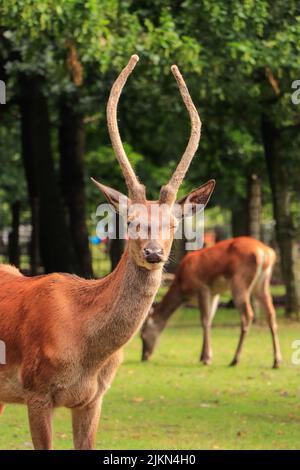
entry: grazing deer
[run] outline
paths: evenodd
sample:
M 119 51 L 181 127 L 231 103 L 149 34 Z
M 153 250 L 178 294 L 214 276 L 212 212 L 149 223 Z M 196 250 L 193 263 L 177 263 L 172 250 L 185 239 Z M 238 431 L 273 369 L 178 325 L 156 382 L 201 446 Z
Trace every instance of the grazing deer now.
M 191 135 L 186 149 L 169 183 L 161 188 L 159 201 L 146 201 L 145 187 L 140 184 L 124 150 L 117 125 L 117 105 L 123 88 L 139 57 L 134 54 L 113 85 L 108 102 L 107 111 L 108 126 L 111 142 L 125 178 L 130 197 L 123 196 L 117 191 L 94 181 L 116 211 L 122 210 L 118 201 L 125 200 L 129 209 L 135 202 L 145 206 L 148 214 L 156 207 L 158 231 L 155 238 L 146 236 L 129 238 L 126 249 L 116 269 L 108 276 L 99 280 L 85 280 L 73 275 L 57 273 L 30 278 L 24 276 L 14 267 L 1 265 L 0 270 L 0 337 L 6 345 L 6 365 L 0 365 L 0 403 L 21 403 L 27 405 L 31 434 L 35 449 L 49 449 L 53 446 L 51 426 L 53 409 L 62 406 L 72 409 L 73 437 L 75 449 L 91 449 L 94 445 L 103 395 L 110 385 L 122 358 L 122 348 L 139 328 L 147 315 L 161 282 L 162 269 L 169 255 L 175 228 L 178 222 L 174 207 L 176 195 L 198 146 L 200 138 L 201 122 L 182 76 L 175 65 L 171 68 L 191 120 Z M 208 201 L 215 184 L 213 180 L 190 193 L 180 204 L 189 203 L 193 207 L 201 203 L 203 207 Z M 163 238 L 161 218 L 163 205 L 168 209 L 169 238 Z M 149 231 L 149 217 L 141 221 Z M 138 214 L 132 212 L 130 216 L 133 223 Z
M 230 365 L 235 365 L 239 362 L 244 340 L 254 316 L 250 300 L 251 294 L 255 295 L 265 312 L 272 336 L 274 355 L 274 368 L 278 368 L 281 361 L 280 347 L 277 333 L 276 314 L 270 292 L 270 282 L 276 257 L 275 252 L 260 241 L 249 237 L 239 237 L 219 242 L 215 245 L 185 255 L 178 267 L 174 280 L 169 289 L 161 301 L 153 306 L 141 329 L 141 336 L 143 345 L 142 360 L 148 360 L 152 354 L 160 334 L 170 317 L 181 304 L 188 298 L 197 296 L 203 329 L 203 344 L 200 359 L 204 364 L 209 364 L 212 359 L 212 352 L 210 336 L 210 331 L 221 293 L 231 290 L 235 305 L 241 315 L 241 334 L 236 352 Z

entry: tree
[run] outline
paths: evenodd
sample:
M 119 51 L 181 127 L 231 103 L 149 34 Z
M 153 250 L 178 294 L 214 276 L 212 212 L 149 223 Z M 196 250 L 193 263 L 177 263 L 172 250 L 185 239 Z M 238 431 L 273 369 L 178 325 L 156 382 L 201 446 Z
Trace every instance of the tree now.
M 51 146 L 48 104 L 42 88 L 43 82 L 42 77 L 32 75 L 28 76 L 24 74 L 20 78 L 20 104 L 22 135 L 22 154 L 31 204 L 31 211 L 34 216 L 38 210 L 38 218 L 32 219 L 33 231 L 38 234 L 41 260 L 46 272 L 61 271 L 73 272 L 74 266 L 72 248 L 65 220 L 64 212 L 59 192 L 54 166 Z
M 284 135 L 286 129 L 292 142 L 299 142 L 299 119 L 297 111 L 291 103 L 291 85 L 300 66 L 300 10 L 298 1 L 278 2 L 274 3 L 267 0 L 254 1 L 214 2 L 213 8 L 210 1 L 204 0 L 195 6 L 194 2 L 187 1 L 182 4 L 182 19 L 185 18 L 185 32 L 190 31 L 192 36 L 198 38 L 202 53 L 200 59 L 203 66 L 201 77 L 207 83 L 216 85 L 212 89 L 206 88 L 207 95 L 215 112 L 214 101 L 217 97 L 222 102 L 224 113 L 238 116 L 238 127 L 245 126 L 258 143 L 263 144 L 268 173 L 270 177 L 275 221 L 284 281 L 287 289 L 286 314 L 290 315 L 294 313 L 299 314 L 300 306 L 295 267 L 297 263 L 296 249 L 299 227 L 300 204 L 296 204 L 291 208 L 288 199 L 299 201 L 300 193 L 293 183 L 295 168 L 294 163 L 298 157 L 295 145 L 290 142 L 285 149 L 286 141 Z
M 170 63 L 177 63 L 184 73 L 203 122 L 200 149 L 182 189 L 187 192 L 206 178 L 215 177 L 218 183 L 212 202 L 232 210 L 235 233 L 259 233 L 259 209 L 258 184 L 252 199 L 254 185 L 251 175 L 260 175 L 262 199 L 270 200 L 269 181 L 270 176 L 280 254 L 283 266 L 295 266 L 295 249 L 300 222 L 299 195 L 295 167 L 299 143 L 297 110 L 290 100 L 291 83 L 299 69 L 299 5 L 295 0 L 272 2 L 266 0 L 220 1 L 202 0 L 196 3 L 191 0 L 142 0 L 104 0 L 97 2 L 74 1 L 58 5 L 46 0 L 37 3 L 27 0 L 12 3 L 3 0 L 4 35 L 17 56 L 5 60 L 5 68 L 13 79 L 20 73 L 41 76 L 44 80 L 42 88 L 49 108 L 53 165 L 56 178 L 59 159 L 65 213 L 78 272 L 87 274 L 90 269 L 86 215 L 97 201 L 96 190 L 84 184 L 90 174 L 122 189 L 123 182 L 110 148 L 106 129 L 105 106 L 113 78 L 134 51 L 142 58 L 132 80 L 130 79 L 120 105 L 121 132 L 139 176 L 147 181 L 150 197 L 157 197 L 158 187 L 167 180 L 186 144 L 189 122 L 170 71 Z M 267 156 L 266 127 L 262 122 L 269 122 L 271 131 L 281 150 L 278 166 L 279 173 L 287 172 L 282 182 L 274 177 L 273 158 Z M 287 313 L 297 310 L 295 269 L 290 273 L 284 268 L 283 273 L 287 291 Z M 281 195 L 292 200 L 284 215 L 278 209 Z M 288 230 L 278 231 L 291 220 L 293 244 L 288 245 Z M 13 82 L 8 87 L 8 94 L 16 95 Z M 79 72 L 83 79 L 75 84 Z
M 92 273 L 86 222 L 83 162 L 84 150 L 84 114 L 82 103 L 90 91 L 95 97 L 95 87 L 87 79 L 85 96 L 81 96 L 74 72 L 81 64 L 81 57 L 87 70 L 96 69 L 98 73 L 89 75 L 98 82 L 100 74 L 107 69 L 112 55 L 118 60 L 121 53 L 115 54 L 115 48 L 130 49 L 131 43 L 122 35 L 122 30 L 132 31 L 133 37 L 136 30 L 136 24 L 133 17 L 123 10 L 117 1 L 85 2 L 80 1 L 65 3 L 63 7 L 47 0 L 36 3 L 28 0 L 13 3 L 4 1 L 1 7 L 4 27 L 4 35 L 16 57 L 7 59 L 5 68 L 9 68 L 11 80 L 20 77 L 19 83 L 22 132 L 22 153 L 27 180 L 31 210 L 32 234 L 31 253 L 32 271 L 36 273 L 38 253 L 37 240 L 43 265 L 47 272 L 55 270 L 71 271 L 89 277 Z M 53 136 L 53 123 L 58 115 L 60 162 L 61 160 L 62 192 L 58 187 L 57 165 L 55 161 L 56 140 Z M 117 25 L 121 35 L 113 36 L 109 30 Z M 63 196 L 67 212 L 62 205 L 61 192 Z M 66 52 L 68 56 L 68 68 L 65 67 Z M 10 87 L 11 92 L 15 97 L 17 92 Z
M 84 277 L 91 277 L 93 273 L 91 254 L 89 248 L 88 232 L 86 220 L 86 200 L 84 184 L 84 151 L 85 139 L 84 114 L 80 106 L 80 90 L 83 80 L 83 73 L 82 66 L 77 55 L 76 47 L 71 40 L 67 45 L 67 62 L 70 75 L 73 85 L 72 91 L 61 93 L 59 108 L 59 139 L 60 161 L 61 185 L 63 197 L 68 210 L 70 230 L 77 263 L 77 273 Z

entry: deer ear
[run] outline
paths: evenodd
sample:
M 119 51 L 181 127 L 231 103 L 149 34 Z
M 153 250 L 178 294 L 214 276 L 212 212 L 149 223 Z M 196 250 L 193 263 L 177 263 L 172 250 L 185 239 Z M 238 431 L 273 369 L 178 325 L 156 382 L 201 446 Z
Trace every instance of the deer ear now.
M 131 199 L 127 197 L 127 196 L 116 190 L 100 183 L 93 178 L 90 178 L 93 182 L 104 195 L 109 203 L 114 207 L 115 211 L 123 215 L 126 213 L 131 203 Z
M 181 206 L 180 214 L 180 218 L 184 217 L 184 213 L 183 206 L 185 205 L 189 205 L 190 209 L 186 215 L 193 215 L 203 210 L 209 201 L 210 198 L 215 186 L 215 180 L 209 180 L 207 183 L 189 193 L 189 194 L 181 199 L 175 204 Z

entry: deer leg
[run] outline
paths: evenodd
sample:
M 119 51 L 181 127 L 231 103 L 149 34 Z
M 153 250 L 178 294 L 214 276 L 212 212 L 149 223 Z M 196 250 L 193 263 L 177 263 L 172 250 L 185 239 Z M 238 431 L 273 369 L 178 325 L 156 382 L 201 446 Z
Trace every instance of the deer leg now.
M 203 340 L 202 351 L 200 356 L 200 360 L 206 365 L 210 364 L 212 359 L 211 336 L 210 332 L 212 320 L 217 306 L 217 301 L 211 299 L 211 293 L 209 289 L 204 290 L 200 293 L 198 297 L 198 301 L 201 317 L 201 321 L 203 329 Z M 214 303 L 216 304 L 214 307 Z
M 212 325 L 212 323 L 216 313 L 216 311 L 218 307 L 220 296 L 221 295 L 217 294 L 215 295 L 214 296 L 212 302 L 210 316 L 210 321 Z
M 209 365 L 211 363 L 213 354 L 211 344 L 211 326 L 218 306 L 220 294 L 215 295 L 210 303 L 210 308 L 208 317 L 204 317 L 202 312 L 206 312 L 205 307 L 201 309 L 201 315 L 203 330 L 203 342 L 202 351 L 200 357 L 200 361 L 202 361 L 205 365 Z
M 250 327 L 254 317 L 254 313 L 251 305 L 250 298 L 250 294 L 247 288 L 241 286 L 237 289 L 234 289 L 233 296 L 236 307 L 239 310 L 241 318 L 241 331 L 239 340 L 236 352 L 230 366 L 233 366 L 239 363 L 242 350 L 245 338 L 248 333 Z
M 273 349 L 274 355 L 274 359 L 273 368 L 279 368 L 280 362 L 281 364 L 282 359 L 279 340 L 277 330 L 276 312 L 274 306 L 271 295 L 269 291 L 270 280 L 270 275 L 264 281 L 262 288 L 255 294 L 262 307 L 265 313 L 272 337 Z
M 44 404 L 38 400 L 33 400 L 28 403 L 28 414 L 31 434 L 33 443 L 35 450 L 52 450 L 52 418 L 53 410 L 52 405 Z
M 100 417 L 102 401 L 102 395 L 100 395 L 87 405 L 81 408 L 74 408 L 72 411 L 73 439 L 75 450 L 92 450 L 95 444 L 96 434 Z
M 72 410 L 73 438 L 75 450 L 90 450 L 94 448 L 97 430 L 100 417 L 103 397 L 107 389 L 109 388 L 117 369 L 121 362 L 123 357 L 122 349 L 120 349 L 110 357 L 103 365 L 98 374 L 98 392 L 94 399 L 84 407 L 79 407 Z
M 0 416 L 1 416 L 4 410 L 5 406 L 4 404 L 0 403 Z

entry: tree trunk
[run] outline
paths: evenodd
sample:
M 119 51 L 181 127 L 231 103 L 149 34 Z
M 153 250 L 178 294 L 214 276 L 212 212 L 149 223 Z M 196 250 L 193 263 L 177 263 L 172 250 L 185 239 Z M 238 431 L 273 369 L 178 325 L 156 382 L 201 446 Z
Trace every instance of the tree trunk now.
M 247 190 L 248 196 L 247 198 L 248 208 L 247 214 L 248 218 L 248 225 L 247 234 L 253 238 L 260 239 L 261 227 L 261 210 L 262 206 L 261 199 L 261 182 L 257 175 L 253 174 L 248 178 L 248 186 Z
M 240 197 L 238 200 L 238 206 L 234 207 L 231 212 L 231 219 L 232 235 L 233 237 L 237 237 L 247 235 L 248 230 L 247 223 L 247 200 L 243 198 Z
M 61 271 L 74 272 L 74 263 L 72 257 L 71 245 L 64 215 L 63 207 L 58 188 L 51 149 L 50 134 L 50 126 L 47 101 L 41 90 L 43 80 L 37 76 L 31 76 L 21 75 L 20 80 L 21 94 L 20 101 L 22 136 L 22 153 L 27 181 L 32 214 L 33 234 L 39 233 L 39 247 L 42 263 L 46 272 Z M 33 214 L 38 205 L 38 221 L 39 227 L 35 226 L 37 219 Z
M 84 172 L 83 168 L 84 154 L 84 128 L 83 115 L 77 111 L 78 105 L 78 96 L 76 91 L 72 98 L 64 96 L 62 97 L 60 109 L 60 128 L 59 133 L 60 155 L 61 184 L 63 197 L 68 210 L 69 222 L 73 245 L 77 260 L 78 274 L 84 277 L 90 277 L 93 275 L 91 254 L 89 248 L 88 231 L 86 221 L 86 201 L 84 185 Z
M 262 136 L 265 152 L 265 156 L 270 182 L 272 193 L 274 218 L 276 223 L 276 234 L 279 248 L 282 273 L 286 288 L 286 302 L 285 309 L 287 317 L 296 314 L 299 318 L 300 312 L 300 288 L 297 276 L 297 253 L 298 249 L 297 244 L 297 234 L 290 207 L 289 180 L 282 147 L 280 134 L 266 114 L 262 116 Z
M 32 226 L 31 237 L 29 247 L 29 251 L 31 263 L 30 262 L 31 275 L 35 275 L 38 274 L 38 269 L 40 265 L 39 234 L 39 201 L 38 197 L 31 198 L 31 228 Z
M 9 235 L 9 253 L 8 251 L 9 259 L 9 263 L 17 267 L 21 266 L 20 265 L 20 256 L 19 237 L 20 215 L 20 210 L 21 206 L 20 201 L 15 201 L 12 205 L 11 211 L 12 215 L 12 229 Z
M 32 275 L 36 275 L 38 271 L 39 249 L 39 243 L 38 239 L 39 229 L 39 220 L 37 210 L 39 204 L 38 183 L 38 166 L 36 134 L 36 117 L 34 116 L 33 107 L 31 101 L 36 102 L 32 99 L 35 94 L 35 90 L 33 90 L 28 77 L 22 76 L 20 80 L 21 97 L 20 98 L 21 124 L 21 141 L 23 162 L 27 183 L 31 213 L 31 225 L 32 229 L 31 234 L 31 240 L 29 249 L 30 259 L 30 270 Z
M 247 187 L 247 235 L 254 238 L 258 240 L 261 238 L 261 211 L 262 207 L 261 198 L 261 182 L 256 174 L 252 174 L 248 176 Z M 260 315 L 260 306 L 255 296 L 252 296 L 251 301 L 254 313 L 253 323 L 257 323 L 258 319 Z

